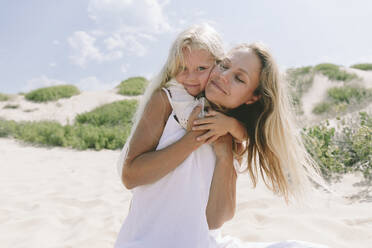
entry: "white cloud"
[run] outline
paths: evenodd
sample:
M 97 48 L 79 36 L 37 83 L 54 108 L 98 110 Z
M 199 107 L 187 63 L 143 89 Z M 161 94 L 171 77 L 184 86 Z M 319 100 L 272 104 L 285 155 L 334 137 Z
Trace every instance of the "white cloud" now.
M 126 30 L 127 32 L 154 33 L 163 33 L 171 30 L 171 27 L 166 16 L 163 12 L 163 8 L 167 3 L 167 1 L 160 3 L 155 0 L 91 0 L 88 6 L 89 17 L 101 25 L 113 30 Z
M 48 66 L 52 67 L 56 67 L 57 64 L 54 62 L 52 62 L 48 64 L 50 65 Z
M 73 63 L 84 68 L 91 61 L 100 63 L 120 59 L 127 53 L 139 56 L 144 56 L 147 51 L 146 42 L 151 42 L 156 40 L 156 36 L 168 32 L 172 32 L 176 29 L 171 26 L 163 9 L 170 1 L 166 0 L 161 1 L 153 0 L 90 0 L 88 7 L 88 14 L 91 19 L 95 21 L 97 26 L 94 30 L 88 31 L 78 31 L 68 38 L 68 42 L 73 50 L 73 55 L 70 57 Z
M 91 76 L 89 77 L 81 79 L 76 85 L 80 88 L 78 89 L 80 89 L 84 91 L 90 91 L 109 90 L 115 88 L 119 83 L 120 82 L 115 82 L 105 83 L 101 81 L 97 78 L 95 76 Z
M 70 58 L 73 62 L 73 63 L 82 67 L 85 67 L 86 63 L 91 60 L 91 61 L 95 61 L 101 63 L 101 62 L 115 60 L 121 58 L 123 55 L 121 51 L 114 51 L 106 53 L 101 52 L 99 48 L 95 45 L 96 38 L 86 32 L 82 31 L 76 31 L 72 36 L 68 38 L 68 42 L 74 51 L 74 55 L 70 56 Z
M 60 43 L 60 41 L 58 40 L 53 40 L 53 44 L 55 45 L 59 45 Z
M 128 70 L 129 66 L 129 65 L 127 62 L 126 64 L 122 64 L 120 68 L 121 72 L 125 74 Z
M 43 87 L 56 86 L 54 85 L 68 84 L 67 82 L 60 80 L 48 78 L 47 76 L 43 75 L 42 76 L 28 80 L 26 83 L 26 84 L 21 90 L 26 92 L 32 90 Z

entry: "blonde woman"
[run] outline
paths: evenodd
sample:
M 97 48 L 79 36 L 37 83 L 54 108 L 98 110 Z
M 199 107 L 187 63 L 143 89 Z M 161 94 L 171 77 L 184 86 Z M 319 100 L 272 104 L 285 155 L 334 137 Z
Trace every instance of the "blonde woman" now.
M 159 90 L 151 90 L 151 97 L 138 122 L 130 141 L 124 149 L 122 159 L 119 163 L 123 183 L 134 192 L 128 216 L 119 234 L 115 247 L 240 247 L 238 243 L 211 235 L 208 229 L 217 229 L 226 221 L 233 217 L 235 208 L 236 173 L 233 164 L 234 157 L 239 158 L 241 153 L 236 147 L 230 134 L 223 135 L 211 146 L 203 143 L 217 133 L 224 133 L 218 127 L 222 116 L 216 112 L 211 112 L 207 118 L 197 120 L 194 130 L 185 131 L 175 120 L 172 115 L 171 96 Z M 259 169 L 263 177 L 269 178 L 267 184 L 274 192 L 282 194 L 287 201 L 291 196 L 298 197 L 309 185 L 307 175 L 316 181 L 320 178 L 304 151 L 299 138 L 293 131 L 291 121 L 278 78 L 274 61 L 264 48 L 258 45 L 242 45 L 232 50 L 220 66 L 214 68 L 210 75 L 206 89 L 206 96 L 214 107 L 240 120 L 246 125 L 248 169 L 253 180 L 257 179 Z M 255 243 L 261 247 L 325 247 L 297 241 L 285 241 L 273 244 Z M 201 109 L 196 109 L 188 121 L 192 123 Z

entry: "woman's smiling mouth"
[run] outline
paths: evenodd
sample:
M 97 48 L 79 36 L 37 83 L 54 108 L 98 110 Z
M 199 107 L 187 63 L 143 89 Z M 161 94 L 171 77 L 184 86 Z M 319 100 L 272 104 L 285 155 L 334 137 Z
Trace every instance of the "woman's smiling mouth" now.
M 216 88 L 223 93 L 223 94 L 228 95 L 226 91 L 217 83 L 213 80 L 211 80 L 211 84 Z

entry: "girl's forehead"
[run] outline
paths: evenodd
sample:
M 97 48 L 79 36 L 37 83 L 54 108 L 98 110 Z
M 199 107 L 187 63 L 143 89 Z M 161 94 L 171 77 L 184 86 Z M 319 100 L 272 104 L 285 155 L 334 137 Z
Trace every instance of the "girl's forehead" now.
M 197 60 L 209 61 L 209 60 L 213 61 L 215 60 L 213 55 L 207 50 L 203 49 L 186 49 L 182 51 L 184 59 L 184 60 L 189 61 L 199 61 Z

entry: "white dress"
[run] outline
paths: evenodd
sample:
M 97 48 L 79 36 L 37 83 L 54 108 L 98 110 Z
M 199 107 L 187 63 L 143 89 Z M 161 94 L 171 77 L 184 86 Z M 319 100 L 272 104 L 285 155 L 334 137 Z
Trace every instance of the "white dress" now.
M 252 248 L 258 248 L 262 247 L 269 248 L 326 248 L 326 246 L 315 245 L 293 241 L 287 241 L 276 243 L 242 243 L 237 239 L 229 236 L 221 237 L 221 229 L 209 230 L 205 213 L 216 159 L 211 145 L 205 144 L 189 155 L 187 159 L 175 169 L 159 180 L 151 184 L 139 186 L 131 190 L 133 194 L 129 211 L 116 240 L 115 248 Z M 187 131 L 176 121 L 174 109 L 168 119 L 156 150 L 167 147 L 183 137 Z M 123 158 L 118 163 L 120 176 Z M 166 90 L 170 102 L 174 102 Z M 173 108 L 178 104 L 172 104 Z

